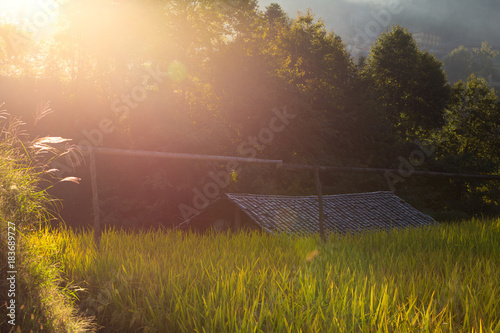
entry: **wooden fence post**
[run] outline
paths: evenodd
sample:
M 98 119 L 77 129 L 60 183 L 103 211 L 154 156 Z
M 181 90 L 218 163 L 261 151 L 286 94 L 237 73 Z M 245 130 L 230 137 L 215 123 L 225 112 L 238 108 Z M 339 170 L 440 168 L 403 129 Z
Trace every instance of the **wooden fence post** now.
M 322 191 L 320 177 L 319 172 L 319 168 L 317 165 L 314 170 L 316 187 L 317 189 L 318 198 L 319 210 L 319 230 L 321 238 L 326 243 L 326 239 L 324 227 L 324 219 L 323 204 Z
M 96 173 L 96 166 L 94 150 L 90 147 L 90 172 L 91 184 L 93 200 L 92 199 L 93 204 L 94 226 L 94 239 L 97 247 L 99 248 L 101 232 L 100 228 L 99 213 L 99 206 L 97 186 Z

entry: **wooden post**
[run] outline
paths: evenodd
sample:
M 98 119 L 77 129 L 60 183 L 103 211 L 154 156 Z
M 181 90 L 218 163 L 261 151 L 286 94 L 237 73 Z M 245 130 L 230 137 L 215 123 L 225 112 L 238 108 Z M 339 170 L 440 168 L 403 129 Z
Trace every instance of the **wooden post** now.
M 94 226 L 94 239 L 97 247 L 99 248 L 101 231 L 100 229 L 99 212 L 99 206 L 97 186 L 96 173 L 96 167 L 94 150 L 90 147 L 90 172 L 91 184 L 93 199 L 93 204 Z
M 234 231 L 239 231 L 241 228 L 241 215 L 240 208 L 236 206 L 234 209 Z
M 323 204 L 322 191 L 320 178 L 319 171 L 319 167 L 316 166 L 314 170 L 315 176 L 315 181 L 318 195 L 319 213 L 319 230 L 321 238 L 326 243 L 326 239 L 324 227 L 324 219 Z

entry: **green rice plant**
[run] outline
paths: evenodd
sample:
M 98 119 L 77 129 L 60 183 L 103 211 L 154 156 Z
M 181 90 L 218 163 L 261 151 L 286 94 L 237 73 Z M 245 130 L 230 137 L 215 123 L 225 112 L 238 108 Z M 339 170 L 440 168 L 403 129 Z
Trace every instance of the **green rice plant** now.
M 500 219 L 487 220 L 473 220 L 457 224 L 445 224 L 433 227 L 368 233 L 358 236 L 331 237 L 325 244 L 316 236 L 274 236 L 261 233 L 211 234 L 203 235 L 173 231 L 140 231 L 133 233 L 111 229 L 103 233 L 99 250 L 94 246 L 92 231 L 78 233 L 68 229 L 47 232 L 36 242 L 53 244 L 44 255 L 59 263 L 67 279 L 81 288 L 76 291 L 82 313 L 94 316 L 104 332 L 425 332 L 498 332 L 500 328 L 500 256 Z

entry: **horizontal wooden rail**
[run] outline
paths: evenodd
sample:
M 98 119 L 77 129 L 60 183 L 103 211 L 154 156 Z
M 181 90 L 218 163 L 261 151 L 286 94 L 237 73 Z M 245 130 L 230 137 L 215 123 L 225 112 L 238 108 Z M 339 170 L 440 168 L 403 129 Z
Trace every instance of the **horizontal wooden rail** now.
M 211 155 L 205 155 L 182 153 L 161 152 L 129 150 L 110 148 L 94 147 L 93 150 L 96 154 L 101 154 L 123 156 L 135 157 L 158 158 L 192 160 L 217 161 L 234 161 L 248 163 L 275 164 L 279 165 L 283 163 L 282 160 L 272 160 L 253 158 L 223 156 Z M 79 147 L 84 149 L 87 147 Z
M 235 161 L 244 163 L 273 164 L 280 168 L 292 170 L 318 170 L 324 172 L 357 173 L 369 173 L 384 174 L 388 172 L 396 173 L 400 172 L 396 169 L 380 168 L 348 167 L 328 166 L 321 166 L 302 164 L 285 163 L 281 160 L 273 160 L 253 158 L 236 157 L 226 156 L 180 153 L 145 151 L 129 150 L 112 148 L 94 147 L 93 150 L 96 154 L 100 154 L 135 157 L 160 158 L 172 159 L 189 160 L 218 161 Z M 465 178 L 485 180 L 500 180 L 500 175 L 481 175 L 454 173 L 423 171 L 413 170 L 410 175 L 432 176 L 436 177 Z M 88 147 L 79 147 L 83 150 Z
M 281 160 L 272 160 L 253 158 L 193 154 L 185 153 L 158 152 L 152 151 L 143 151 L 119 149 L 115 148 L 94 147 L 90 147 L 97 154 L 117 155 L 133 157 L 147 157 L 173 159 L 195 160 L 218 161 L 236 161 L 246 163 L 275 164 L 280 168 L 292 170 L 309 170 L 313 171 L 317 170 L 325 172 L 354 173 L 369 173 L 384 174 L 388 172 L 399 173 L 400 171 L 396 169 L 382 168 L 348 167 L 313 165 L 303 164 L 285 163 Z M 413 170 L 410 175 L 433 176 L 438 177 L 461 178 L 466 178 L 482 180 L 500 180 L 500 175 L 485 175 L 439 172 Z M 66 143 L 61 143 L 53 142 L 48 144 L 56 148 L 64 149 Z M 83 151 L 89 151 L 89 146 L 83 146 L 75 145 Z M 22 142 L 28 145 L 30 142 Z M 408 169 L 404 172 L 410 172 Z
M 318 166 L 302 164 L 297 164 L 283 163 L 278 165 L 281 169 L 282 168 L 293 170 L 315 170 L 316 168 L 320 171 L 330 172 L 351 173 L 372 173 L 383 174 L 387 172 L 392 172 L 397 174 L 400 171 L 396 169 L 378 168 L 371 168 L 349 167 L 322 166 Z M 420 171 L 416 170 L 410 173 L 413 175 L 434 176 L 439 177 L 462 178 L 467 178 L 487 180 L 500 180 L 500 175 L 475 175 L 471 174 L 449 173 L 442 172 Z

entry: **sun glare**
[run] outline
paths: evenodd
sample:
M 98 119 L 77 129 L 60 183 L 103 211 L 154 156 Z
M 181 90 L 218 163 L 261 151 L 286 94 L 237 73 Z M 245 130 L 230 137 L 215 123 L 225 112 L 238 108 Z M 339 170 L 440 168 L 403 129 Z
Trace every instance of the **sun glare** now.
M 36 34 L 40 31 L 47 29 L 57 16 L 58 3 L 53 0 L 0 0 L 0 23 L 13 25 L 29 33 Z
M 40 7 L 37 0 L 4 0 L 0 2 L 0 17 L 5 18 L 12 20 L 17 20 L 25 17 L 31 12 L 38 7 Z

